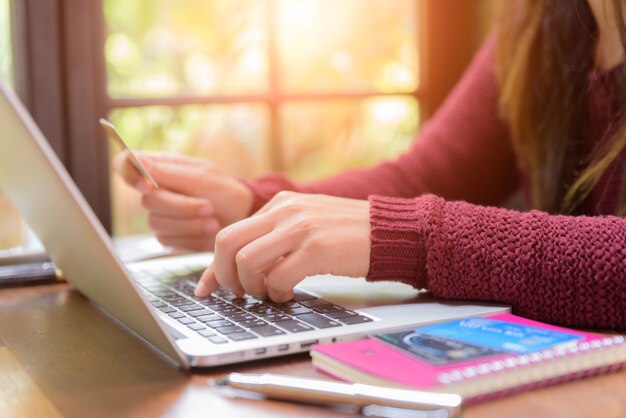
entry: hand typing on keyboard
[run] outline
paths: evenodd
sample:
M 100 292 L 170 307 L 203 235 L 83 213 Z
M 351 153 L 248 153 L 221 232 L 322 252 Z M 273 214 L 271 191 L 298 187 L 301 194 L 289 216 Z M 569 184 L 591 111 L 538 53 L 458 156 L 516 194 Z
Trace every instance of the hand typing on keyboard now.
M 214 262 L 202 275 L 195 292 L 196 296 L 207 296 L 221 286 L 240 296 L 247 294 L 263 298 L 268 297 L 276 302 L 285 302 L 293 297 L 293 287 L 305 277 L 318 274 L 333 274 L 343 276 L 361 277 L 366 275 L 369 268 L 370 244 L 369 202 L 365 201 L 318 195 L 310 195 L 291 192 L 281 192 L 252 217 L 233 224 L 221 230 L 216 237 Z

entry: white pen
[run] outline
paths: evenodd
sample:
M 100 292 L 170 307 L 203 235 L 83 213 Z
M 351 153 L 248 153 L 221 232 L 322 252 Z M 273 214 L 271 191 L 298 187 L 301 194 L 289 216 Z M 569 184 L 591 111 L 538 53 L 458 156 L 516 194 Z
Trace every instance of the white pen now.
M 428 392 L 409 389 L 390 388 L 364 384 L 354 384 L 317 379 L 265 373 L 261 374 L 252 374 L 230 373 L 226 378 L 216 383 L 220 386 L 227 386 L 235 389 L 256 392 L 273 399 L 311 403 L 324 405 L 333 404 L 350 404 L 361 408 L 374 405 L 378 406 L 423 411 L 445 410 L 448 417 L 459 416 L 462 405 L 462 396 L 455 394 Z

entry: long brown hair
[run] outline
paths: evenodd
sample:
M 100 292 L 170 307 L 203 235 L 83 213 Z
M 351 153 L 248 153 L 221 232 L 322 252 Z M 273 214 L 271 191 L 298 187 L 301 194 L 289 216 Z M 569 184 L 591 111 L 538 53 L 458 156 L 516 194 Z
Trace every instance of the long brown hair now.
M 573 213 L 597 183 L 605 171 L 626 147 L 626 118 L 620 118 L 618 128 L 612 129 L 613 135 L 600 141 L 604 145 L 591 152 L 585 152 L 584 135 L 588 117 L 587 91 L 588 73 L 593 68 L 597 34 L 597 24 L 586 0 L 528 0 L 523 3 L 516 1 L 501 2 L 498 31 L 498 76 L 501 93 L 501 110 L 510 127 L 514 147 L 522 169 L 528 174 L 532 207 L 554 213 Z M 626 30 L 623 19 L 621 0 L 612 0 L 623 46 L 626 50 Z M 626 83 L 626 72 L 623 73 L 620 100 L 624 103 Z M 621 193 L 622 208 L 625 199 Z

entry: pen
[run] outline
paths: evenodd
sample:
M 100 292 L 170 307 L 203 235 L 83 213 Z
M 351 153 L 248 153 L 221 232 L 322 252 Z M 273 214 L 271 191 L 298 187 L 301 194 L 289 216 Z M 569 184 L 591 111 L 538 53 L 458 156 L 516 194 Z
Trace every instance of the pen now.
M 350 404 L 361 408 L 374 406 L 386 408 L 400 408 L 406 410 L 432 411 L 439 410 L 446 410 L 448 418 L 459 415 L 462 405 L 462 399 L 460 395 L 443 393 L 428 392 L 409 389 L 402 389 L 362 384 L 355 384 L 308 378 L 271 374 L 252 374 L 230 373 L 227 377 L 218 383 L 219 386 L 226 386 L 236 389 L 260 393 L 270 398 L 281 400 L 304 402 L 318 404 Z

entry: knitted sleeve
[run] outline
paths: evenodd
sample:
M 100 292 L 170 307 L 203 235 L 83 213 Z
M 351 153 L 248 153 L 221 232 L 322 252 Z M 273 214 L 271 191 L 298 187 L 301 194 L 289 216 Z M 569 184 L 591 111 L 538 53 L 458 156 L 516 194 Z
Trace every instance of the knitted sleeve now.
M 279 174 L 273 174 L 254 180 L 245 182 L 252 189 L 254 197 L 253 213 L 281 190 L 289 190 L 363 199 L 372 194 L 400 197 L 414 197 L 424 193 L 433 193 L 448 199 L 464 200 L 479 204 L 498 204 L 505 200 L 518 186 L 517 168 L 506 125 L 499 117 L 498 104 L 499 95 L 494 69 L 494 46 L 495 38 L 492 34 L 485 42 L 460 81 L 434 116 L 426 123 L 408 151 L 396 159 L 382 163 L 374 167 L 345 172 L 333 177 L 306 184 L 295 184 Z
M 431 194 L 412 199 L 370 196 L 370 215 L 372 234 L 372 247 L 368 280 L 399 280 L 419 288 L 427 288 L 438 298 L 498 302 L 512 305 L 515 313 L 533 319 L 574 327 L 626 329 L 626 219 L 615 216 L 580 217 L 553 215 L 537 211 L 523 213 L 497 208 L 474 205 L 464 202 L 450 202 Z

